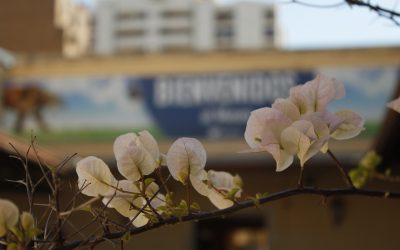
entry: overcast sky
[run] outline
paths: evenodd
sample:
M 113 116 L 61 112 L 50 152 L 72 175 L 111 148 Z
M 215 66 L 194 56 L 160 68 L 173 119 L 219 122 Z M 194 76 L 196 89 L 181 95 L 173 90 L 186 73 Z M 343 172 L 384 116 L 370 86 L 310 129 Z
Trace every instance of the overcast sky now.
M 344 4 L 338 7 L 330 8 L 315 8 L 309 7 L 299 4 L 285 4 L 286 1 L 258 0 L 264 2 L 272 2 L 276 4 L 278 13 L 278 21 L 280 25 L 283 47 L 287 49 L 339 48 L 344 47 L 365 47 L 388 46 L 400 46 L 400 26 L 396 26 L 389 20 L 378 17 L 375 13 L 360 7 L 355 7 L 351 8 Z M 385 7 L 396 10 L 400 12 L 400 5 L 399 0 L 386 0 L 377 2 Z M 329 5 L 344 2 L 341 0 L 304 0 L 305 3 L 325 4 Z M 238 0 L 217 0 L 218 4 L 232 4 Z M 89 5 L 94 6 L 95 0 L 75 0 Z M 378 1 L 372 1 L 373 3 Z

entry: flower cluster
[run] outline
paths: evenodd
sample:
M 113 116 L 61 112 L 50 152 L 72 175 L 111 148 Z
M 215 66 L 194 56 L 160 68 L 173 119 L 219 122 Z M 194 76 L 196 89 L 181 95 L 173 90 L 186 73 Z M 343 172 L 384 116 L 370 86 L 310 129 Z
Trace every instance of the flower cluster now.
M 285 99 L 281 98 L 275 100 L 271 107 L 266 107 L 258 109 L 252 112 L 248 120 L 245 135 L 245 140 L 251 148 L 244 152 L 261 152 L 266 151 L 270 153 L 276 162 L 276 171 L 282 171 L 289 167 L 292 163 L 295 155 L 300 159 L 301 167 L 309 159 L 320 151 L 324 153 L 329 149 L 328 143 L 331 138 L 339 140 L 349 139 L 359 134 L 363 129 L 364 120 L 361 116 L 350 110 L 344 110 L 334 113 L 328 112 L 327 107 L 331 101 L 344 97 L 345 91 L 342 84 L 334 79 L 319 75 L 315 79 L 304 84 L 291 88 L 289 93 L 289 97 Z
M 165 216 L 188 213 L 191 207 L 197 207 L 182 201 L 178 206 L 174 206 L 167 188 L 163 187 L 167 193 L 165 195 L 160 192 L 160 187 L 150 175 L 159 170 L 162 166 L 167 165 L 170 173 L 173 178 L 185 185 L 191 185 L 200 194 L 208 197 L 215 206 L 221 209 L 234 205 L 234 199 L 240 198 L 242 182 L 239 176 L 233 176 L 227 172 L 205 171 L 205 167 L 207 155 L 204 148 L 198 140 L 193 138 L 180 138 L 173 143 L 166 155 L 160 153 L 158 145 L 153 136 L 147 131 L 142 131 L 137 134 L 129 133 L 119 136 L 115 141 L 113 147 L 118 169 L 124 180 L 117 180 L 112 174 L 108 166 L 99 158 L 92 156 L 86 157 L 77 163 L 76 171 L 78 175 L 78 184 L 82 193 L 89 196 L 102 196 L 102 202 L 108 207 L 113 208 L 122 215 L 130 219 L 135 227 L 145 226 L 150 220 L 159 218 L 163 215 Z
M 40 233 L 39 229 L 35 227 L 34 219 L 31 213 L 23 211 L 21 215 L 17 206 L 12 202 L 8 200 L 4 199 L 0 199 L 0 237 L 5 237 L 11 250 L 11 246 L 16 248 L 17 243 L 22 243 L 29 242 L 32 238 Z M 8 233 L 12 237 L 7 237 Z

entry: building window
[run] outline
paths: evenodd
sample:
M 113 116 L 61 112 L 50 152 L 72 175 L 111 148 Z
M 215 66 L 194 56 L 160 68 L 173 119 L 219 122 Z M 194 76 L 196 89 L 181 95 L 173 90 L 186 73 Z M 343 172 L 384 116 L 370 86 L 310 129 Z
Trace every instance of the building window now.
M 275 15 L 274 10 L 272 9 L 267 9 L 265 12 L 265 18 L 268 19 L 274 19 Z
M 222 21 L 231 20 L 233 19 L 233 15 L 232 11 L 226 10 L 221 10 L 216 13 L 216 17 L 217 21 Z
M 233 29 L 231 28 L 224 27 L 222 28 L 218 28 L 216 32 L 216 35 L 217 39 L 221 39 L 232 38 L 234 34 Z
M 145 33 L 146 32 L 142 29 L 125 29 L 123 30 L 117 30 L 115 31 L 115 35 L 120 38 L 125 37 L 132 37 L 143 36 Z
M 264 33 L 266 37 L 270 38 L 274 37 L 275 33 L 273 28 L 272 27 L 268 27 L 266 28 Z
M 166 10 L 168 11 L 163 11 L 161 14 L 163 18 L 189 18 L 191 14 L 189 11 L 185 10 Z
M 120 12 L 116 14 L 116 17 L 117 21 L 133 20 L 140 19 L 144 19 L 146 17 L 146 13 L 142 12 Z
M 191 31 L 192 30 L 188 27 L 165 27 L 160 29 L 160 33 L 163 35 L 186 35 L 190 33 Z

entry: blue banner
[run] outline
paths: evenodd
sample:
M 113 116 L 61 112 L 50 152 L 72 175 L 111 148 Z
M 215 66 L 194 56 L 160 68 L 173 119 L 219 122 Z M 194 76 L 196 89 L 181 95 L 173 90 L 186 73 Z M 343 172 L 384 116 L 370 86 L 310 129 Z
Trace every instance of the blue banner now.
M 187 136 L 203 137 L 211 139 L 228 138 L 237 138 L 243 135 L 247 120 L 252 110 L 261 107 L 268 106 L 277 98 L 287 96 L 290 88 L 298 84 L 302 84 L 313 78 L 314 74 L 310 71 L 255 71 L 257 72 L 233 73 L 194 74 L 188 75 L 173 75 L 154 77 L 141 77 L 128 79 L 129 92 L 134 96 L 142 96 L 148 110 L 152 117 L 164 132 L 170 137 Z

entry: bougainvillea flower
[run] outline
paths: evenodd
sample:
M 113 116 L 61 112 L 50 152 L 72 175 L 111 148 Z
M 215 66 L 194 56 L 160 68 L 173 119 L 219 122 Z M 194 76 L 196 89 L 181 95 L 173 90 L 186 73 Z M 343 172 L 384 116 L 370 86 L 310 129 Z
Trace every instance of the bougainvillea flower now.
M 140 192 L 139 188 L 131 181 L 127 180 L 123 180 L 118 183 L 117 188 L 114 193 L 103 198 L 102 202 L 110 208 L 114 208 L 119 214 L 130 219 L 136 218 L 132 222 L 134 226 L 139 227 L 146 225 L 149 221 L 147 217 L 142 213 L 139 214 L 140 209 L 147 203 L 144 198 L 139 196 Z
M 204 196 L 208 196 L 210 191 L 210 189 L 207 183 L 208 177 L 207 175 L 207 171 L 203 170 L 196 175 L 190 175 L 190 182 L 195 190 L 200 194 Z
M 247 122 L 247 125 L 244 136 L 246 141 L 251 149 L 243 152 L 260 152 L 265 151 L 271 153 L 277 164 L 277 171 L 282 171 L 291 165 L 293 161 L 293 154 L 291 154 L 284 149 L 281 144 L 281 132 L 288 127 L 292 122 L 289 118 L 280 111 L 272 108 L 261 108 L 252 112 Z
M 137 135 L 133 133 L 128 133 L 120 136 L 115 140 L 113 148 L 116 159 L 119 172 L 127 179 L 133 181 L 137 181 L 145 175 L 151 174 L 156 168 L 160 166 L 161 161 L 161 157 L 157 143 L 151 134 L 147 131 L 142 131 Z
M 17 206 L 12 202 L 8 200 L 4 199 L 0 199 L 0 237 L 1 237 L 5 236 L 8 230 L 16 226 L 18 222 L 19 216 L 19 210 Z
M 167 164 L 169 171 L 174 179 L 183 183 L 186 184 L 190 175 L 192 178 L 202 174 L 206 163 L 206 152 L 202 144 L 197 139 L 193 138 L 184 138 L 186 137 L 178 139 L 173 143 L 168 151 L 166 156 Z
M 315 119 L 313 124 L 312 122 L 305 120 L 298 120 L 293 123 L 288 127 L 282 131 L 281 138 L 281 144 L 285 151 L 292 155 L 297 155 L 300 161 L 302 167 L 306 161 L 319 152 L 328 141 L 329 139 L 329 128 L 322 121 L 318 122 Z
M 356 136 L 362 131 L 364 130 L 364 119 L 358 114 L 350 110 L 344 110 L 337 112 L 334 114 L 342 120 L 336 129 L 332 132 L 331 137 L 337 140 L 343 140 L 352 138 Z
M 80 160 L 77 164 L 76 171 L 78 175 L 78 186 L 83 194 L 90 196 L 104 196 L 114 191 L 113 185 L 114 186 L 118 183 L 110 171 L 109 167 L 100 159 L 94 156 L 90 156 Z
M 165 203 L 165 198 L 164 194 L 159 193 L 159 187 L 155 182 L 151 182 L 146 188 L 145 193 L 148 200 L 150 200 L 150 204 L 155 210 L 159 211 L 158 208 L 162 206 L 165 206 L 166 202 Z M 155 197 L 152 196 L 156 195 L 155 196 Z
M 167 154 L 167 165 L 173 178 L 187 185 L 188 179 L 195 190 L 200 194 L 209 198 L 214 205 L 220 209 L 228 207 L 233 205 L 233 201 L 224 196 L 236 188 L 236 197 L 240 196 L 241 188 L 240 176 L 233 176 L 226 172 L 206 171 L 204 169 L 207 156 L 204 148 L 200 141 L 194 138 L 178 138 L 172 145 Z
M 400 97 L 398 97 L 398 98 L 388 103 L 387 106 L 388 107 L 397 112 L 400 113 Z
M 209 200 L 219 209 L 223 209 L 235 205 L 231 198 L 239 198 L 241 194 L 242 190 L 242 181 L 239 175 L 234 176 L 229 173 L 222 171 L 217 171 L 209 170 L 207 174 L 208 178 L 208 185 L 210 186 L 210 190 L 208 196 Z M 230 192 L 234 192 L 233 197 L 229 197 Z
M 326 153 L 328 149 L 328 143 L 330 138 L 337 139 L 349 139 L 359 134 L 363 129 L 364 121 L 361 116 L 350 110 L 344 110 L 336 113 L 332 113 L 327 110 L 327 106 L 331 101 L 341 98 L 346 94 L 342 84 L 334 79 L 323 76 L 318 76 L 313 80 L 308 82 L 303 85 L 296 86 L 290 89 L 289 97 L 285 99 L 279 98 L 274 101 L 271 108 L 261 108 L 251 112 L 250 116 L 247 122 L 245 134 L 245 139 L 251 149 L 243 152 L 259 152 L 266 151 L 270 153 L 276 162 L 276 170 L 280 171 L 284 170 L 292 164 L 294 155 L 297 155 L 302 166 L 309 159 L 320 151 Z

